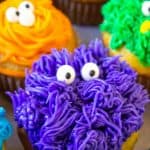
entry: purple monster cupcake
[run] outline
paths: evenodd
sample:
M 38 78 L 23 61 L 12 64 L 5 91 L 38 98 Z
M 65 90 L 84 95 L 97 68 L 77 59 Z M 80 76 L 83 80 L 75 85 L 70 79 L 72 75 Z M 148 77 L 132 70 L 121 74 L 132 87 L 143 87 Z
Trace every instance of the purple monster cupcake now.
M 13 103 L 14 115 L 19 128 L 24 129 L 34 150 L 113 150 L 131 150 L 135 144 L 138 134 L 137 134 L 143 123 L 144 105 L 149 102 L 148 92 L 137 82 L 137 74 L 124 62 L 120 62 L 118 57 L 109 57 L 107 49 L 103 46 L 102 41 L 96 40 L 91 42 L 88 46 L 83 45 L 76 49 L 73 54 L 69 53 L 65 48 L 61 51 L 53 50 L 52 54 L 42 56 L 33 66 L 31 71 L 29 71 L 26 77 L 25 90 L 20 89 L 14 93 L 9 93 Z

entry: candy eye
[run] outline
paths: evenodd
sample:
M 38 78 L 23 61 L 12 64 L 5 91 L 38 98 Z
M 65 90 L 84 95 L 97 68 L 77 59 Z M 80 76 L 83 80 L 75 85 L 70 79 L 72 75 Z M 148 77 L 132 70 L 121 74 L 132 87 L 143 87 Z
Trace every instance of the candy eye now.
M 66 83 L 66 84 L 70 84 L 73 83 L 74 79 L 75 81 L 75 76 L 76 76 L 74 68 L 68 65 L 64 65 L 60 67 L 57 72 L 56 76 L 58 81 L 62 81 Z
M 32 3 L 28 1 L 25 1 L 23 2 L 19 5 L 18 10 L 21 12 L 25 11 L 29 11 L 33 12 L 34 11 L 34 7 Z
M 150 1 L 144 1 L 142 5 L 142 11 L 145 16 L 150 16 Z
M 98 66 L 94 63 L 86 63 L 81 70 L 81 74 L 83 79 L 87 81 L 98 78 L 100 74 L 100 71 Z
M 19 20 L 18 20 L 21 25 L 26 27 L 30 27 L 34 25 L 35 21 L 35 15 L 31 12 L 29 11 L 25 11 L 27 12 L 20 13 Z
M 14 7 L 10 7 L 6 10 L 6 14 L 5 15 L 8 21 L 14 23 L 18 22 L 19 16 L 20 14 L 18 10 Z

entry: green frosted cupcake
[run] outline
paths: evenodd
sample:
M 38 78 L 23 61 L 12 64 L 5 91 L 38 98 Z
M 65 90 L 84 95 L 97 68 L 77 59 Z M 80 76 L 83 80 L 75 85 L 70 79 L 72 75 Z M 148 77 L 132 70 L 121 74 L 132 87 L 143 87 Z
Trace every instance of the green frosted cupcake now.
M 130 1 L 122 0 L 109 0 L 104 6 L 102 10 L 103 18 L 104 16 L 104 21 L 100 26 L 100 30 L 102 33 L 102 37 L 104 42 L 106 46 L 110 48 L 110 54 L 113 55 L 122 55 L 121 59 L 127 61 L 130 65 L 132 67 L 139 73 L 139 79 L 149 90 L 150 88 L 150 1 L 140 0 L 134 0 Z

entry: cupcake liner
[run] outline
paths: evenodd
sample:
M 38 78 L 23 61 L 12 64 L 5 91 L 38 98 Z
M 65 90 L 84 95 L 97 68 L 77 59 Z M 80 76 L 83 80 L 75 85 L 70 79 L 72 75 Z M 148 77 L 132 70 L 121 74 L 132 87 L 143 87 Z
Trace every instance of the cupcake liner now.
M 143 75 L 139 75 L 138 78 L 139 84 L 140 82 L 143 86 L 144 84 L 144 86 L 150 93 L 150 77 L 148 77 Z
M 18 136 L 24 148 L 24 150 L 33 150 L 32 146 L 29 141 L 28 137 L 24 129 L 22 128 L 17 128 Z
M 139 132 L 136 132 L 132 134 L 123 145 L 122 148 L 122 150 L 134 150 L 134 148 L 139 136 Z
M 6 143 L 4 143 L 2 147 L 2 150 L 6 150 Z
M 21 87 L 24 87 L 24 78 L 18 78 L 5 75 L 0 74 L 0 91 L 2 92 L 9 91 L 13 91 Z
M 106 0 L 97 1 L 91 2 L 85 1 L 87 2 L 82 2 L 79 0 L 54 0 L 54 2 L 53 2 L 56 7 L 60 9 L 66 14 L 67 14 L 70 19 L 72 22 L 73 23 L 81 25 L 98 25 L 102 20 L 102 16 L 100 14 L 100 9 L 102 5 Z

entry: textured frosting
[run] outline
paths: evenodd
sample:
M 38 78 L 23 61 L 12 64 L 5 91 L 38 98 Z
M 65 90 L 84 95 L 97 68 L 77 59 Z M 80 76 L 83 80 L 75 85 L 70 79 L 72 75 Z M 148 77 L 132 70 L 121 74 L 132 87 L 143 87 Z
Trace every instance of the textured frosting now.
M 71 48 L 68 43 L 72 40 L 74 34 L 70 23 L 68 19 L 59 11 L 52 6 L 50 0 L 29 0 L 25 2 L 31 2 L 34 8 L 35 22 L 32 26 L 28 27 L 21 24 L 17 22 L 10 22 L 5 15 L 8 8 L 13 7 L 18 8 L 23 1 L 21 0 L 6 0 L 0 4 L 0 72 L 7 75 L 18 76 L 24 76 L 24 68 L 29 67 L 41 54 L 50 52 L 50 49 L 55 47 L 59 49 L 60 48 L 68 46 L 68 48 L 71 50 L 75 45 L 74 41 Z M 28 23 L 22 20 L 20 20 L 24 23 Z M 27 13 L 24 10 L 25 15 Z M 9 67 L 12 66 L 12 68 Z
M 4 109 L 5 108 L 0 107 L 0 150 L 2 150 L 3 142 L 5 141 L 11 136 L 12 132 L 12 127 L 8 121 L 5 117 L 5 113 L 6 113 Z
M 42 56 L 33 66 L 31 73 L 30 70 L 26 77 L 25 90 L 20 89 L 14 93 L 8 93 L 12 100 L 13 104 L 15 119 L 17 122 L 19 127 L 23 127 L 27 132 L 35 150 L 43 150 L 47 149 L 56 150 L 111 150 L 109 149 L 120 150 L 123 144 L 131 135 L 133 133 L 137 131 L 141 128 L 143 121 L 144 105 L 149 102 L 149 99 L 147 91 L 143 89 L 142 85 L 136 83 L 137 75 L 125 62 L 120 62 L 118 57 L 108 57 L 108 50 L 103 46 L 102 41 L 96 40 L 91 42 L 88 46 L 82 45 L 71 55 L 65 48 L 61 51 L 54 50 L 51 54 Z M 58 70 L 64 65 L 70 65 L 75 71 L 76 77 L 70 85 L 58 80 Z M 99 76 L 96 78 L 92 78 L 89 80 L 85 80 L 87 76 L 85 76 L 86 72 L 81 71 L 88 63 L 92 63 L 98 66 Z M 89 69 L 94 70 L 94 68 L 86 68 Z M 64 69 L 61 75 L 63 76 Z
M 125 46 L 131 53 L 135 55 L 144 66 L 150 66 L 150 29 L 150 14 L 146 16 L 144 14 L 142 10 L 143 4 L 146 0 L 133 0 L 129 1 L 125 0 L 110 0 L 103 6 L 102 13 L 104 17 L 104 21 L 100 28 L 101 31 L 107 32 L 111 34 L 110 47 L 115 50 L 119 50 L 122 46 Z M 147 5 L 145 9 L 145 10 L 148 9 Z

